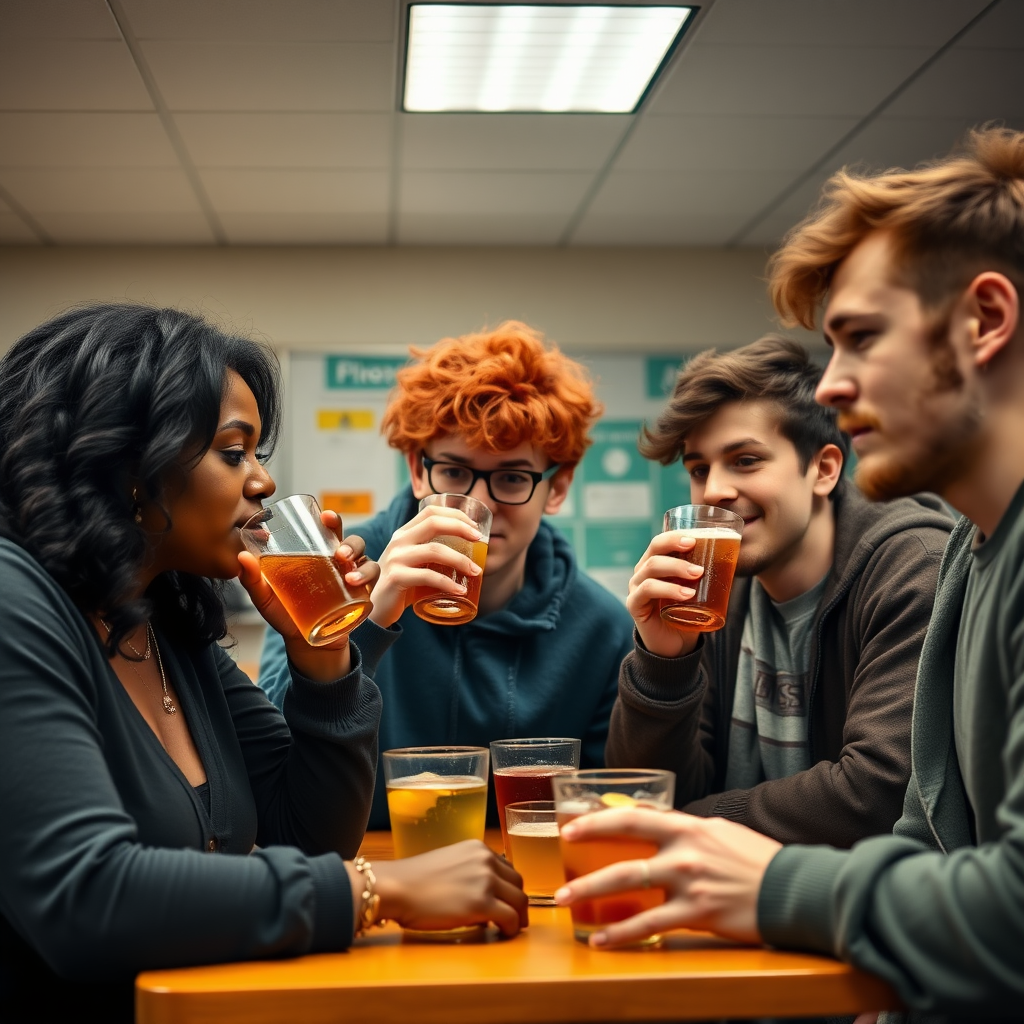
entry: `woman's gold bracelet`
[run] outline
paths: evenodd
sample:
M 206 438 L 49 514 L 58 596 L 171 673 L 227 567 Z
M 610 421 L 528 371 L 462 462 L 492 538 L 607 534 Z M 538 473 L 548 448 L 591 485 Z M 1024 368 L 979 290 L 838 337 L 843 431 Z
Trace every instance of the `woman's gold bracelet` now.
M 355 937 L 359 937 L 373 927 L 381 927 L 387 923 L 386 919 L 378 919 L 380 908 L 380 896 L 375 890 L 376 878 L 373 872 L 371 862 L 361 855 L 355 858 L 353 866 L 363 879 L 363 887 L 359 909 L 356 915 Z

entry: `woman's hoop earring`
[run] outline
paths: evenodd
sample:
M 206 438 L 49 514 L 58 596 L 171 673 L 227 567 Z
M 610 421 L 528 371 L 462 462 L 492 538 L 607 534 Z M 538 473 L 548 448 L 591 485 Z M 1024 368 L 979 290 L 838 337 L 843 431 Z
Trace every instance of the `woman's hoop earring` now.
M 141 505 L 138 500 L 137 487 L 134 487 L 132 493 L 133 504 L 132 508 L 134 520 L 136 524 L 140 524 L 142 521 Z

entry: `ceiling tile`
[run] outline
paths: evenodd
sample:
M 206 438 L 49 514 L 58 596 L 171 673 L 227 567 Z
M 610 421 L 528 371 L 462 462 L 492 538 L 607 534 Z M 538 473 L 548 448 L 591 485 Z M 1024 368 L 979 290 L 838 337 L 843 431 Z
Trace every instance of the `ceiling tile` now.
M 24 221 L 0 198 L 0 244 L 39 244 L 39 240 L 33 230 L 27 226 Z
M 515 214 L 498 215 L 494 214 L 441 214 L 403 213 L 399 219 L 397 238 L 400 245 L 555 245 L 565 228 L 566 217 L 561 215 Z
M 165 102 L 175 111 L 392 111 L 394 91 L 393 46 L 389 44 L 293 43 L 269 44 L 236 44 L 154 41 L 141 44 Z
M 206 167 L 293 168 L 381 168 L 390 166 L 393 114 L 272 113 L 183 113 L 175 115 L 175 121 L 194 163 Z
M 962 117 L 912 118 L 906 117 L 883 117 L 866 126 L 833 160 L 833 168 L 845 165 L 853 165 L 864 170 L 873 171 L 894 167 L 912 168 L 925 161 L 946 156 L 962 141 L 968 130 L 977 123 L 978 119 Z M 1010 126 L 1024 130 L 1024 116 Z
M 0 113 L 0 167 L 137 166 L 177 166 L 177 159 L 158 116 L 151 113 L 67 113 L 33 112 L 29 113 Z
M 986 5 L 990 0 L 929 0 L 925 5 L 919 0 L 859 0 L 853 3 L 823 2 L 819 0 L 716 0 L 700 28 L 699 45 L 749 45 L 767 47 L 819 46 L 870 47 L 882 41 L 889 46 L 941 46 Z
M 39 217 L 40 222 L 58 245 L 92 244 L 127 245 L 210 245 L 214 241 L 205 220 L 200 213 L 149 213 L 145 212 L 117 213 L 46 212 Z
M 774 249 L 788 231 L 799 223 L 818 204 L 822 184 L 829 175 L 823 174 L 799 188 L 796 192 L 740 238 L 735 239 L 738 245 L 762 246 L 770 250 Z
M 571 239 L 574 244 L 725 244 L 735 231 L 792 180 L 792 173 L 750 167 L 743 170 L 667 172 L 663 171 L 614 171 L 609 175 Z
M 218 213 L 289 214 L 361 214 L 386 212 L 389 192 L 389 173 L 377 171 L 203 169 L 200 173 L 210 199 Z
M 1017 37 L 1021 50 L 1002 52 L 984 49 L 954 48 L 945 54 L 886 109 L 886 115 L 921 116 L 962 116 L 979 120 L 1019 118 L 1024 112 L 1024 37 Z
M 408 214 L 504 216 L 561 215 L 568 218 L 580 201 L 593 176 L 585 173 L 560 173 L 444 172 L 410 171 L 401 176 L 399 210 L 402 219 Z
M 728 237 L 728 226 L 719 215 L 705 215 L 697 211 L 687 214 L 660 216 L 595 215 L 587 217 L 574 234 L 570 246 L 615 246 L 718 247 L 724 245 Z
M 96 39 L 121 40 L 120 32 L 104 0 L 4 0 L 2 14 L 4 40 L 25 39 Z
M 129 52 L 122 42 L 105 41 L 25 40 L 16 42 L 5 38 L 0 48 L 0 110 L 152 110 L 152 104 Z
M 395 37 L 396 5 L 382 0 L 239 0 L 173 0 L 121 0 L 134 32 L 139 39 L 171 39 L 231 42 L 260 41 L 306 41 L 389 42 Z
M 971 48 L 1020 49 L 1024 44 L 1024 0 L 1000 0 L 964 38 L 960 45 Z
M 604 164 L 629 124 L 630 117 L 610 115 L 551 115 L 401 114 L 402 146 L 402 167 L 409 169 L 513 170 L 595 170 Z
M 49 212 L 84 214 L 130 213 L 163 214 L 198 212 L 198 204 L 183 172 L 177 169 L 131 168 L 19 169 L 0 171 L 0 183 L 28 212 L 42 221 L 42 214 Z
M 716 46 L 695 46 L 684 52 L 676 69 L 653 100 L 649 113 L 706 116 L 756 115 L 803 117 L 859 117 L 868 113 L 931 55 L 931 49 L 900 47 L 887 48 Z
M 802 170 L 814 162 L 858 123 L 855 118 L 715 117 L 674 117 L 648 115 L 638 125 L 615 164 L 616 170 L 697 170 L 742 169 L 754 165 L 763 170 Z
M 222 225 L 231 244 L 255 245 L 381 245 L 387 241 L 388 221 L 386 213 L 269 213 L 257 212 L 229 213 L 221 214 Z

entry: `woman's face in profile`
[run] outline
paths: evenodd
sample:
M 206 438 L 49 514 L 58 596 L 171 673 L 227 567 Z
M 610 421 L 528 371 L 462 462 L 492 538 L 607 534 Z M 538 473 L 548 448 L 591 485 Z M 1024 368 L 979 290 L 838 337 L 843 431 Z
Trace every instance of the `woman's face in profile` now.
M 236 576 L 239 570 L 237 557 L 242 547 L 238 528 L 259 510 L 275 489 L 274 481 L 255 457 L 261 430 L 261 421 L 255 397 L 246 383 L 235 371 L 229 369 L 216 433 L 211 446 L 177 489 L 172 486 L 167 494 L 167 506 L 172 522 L 171 530 L 162 534 L 163 517 L 155 510 L 143 511 L 143 524 L 152 526 L 155 533 L 155 573 L 171 570 L 224 579 Z

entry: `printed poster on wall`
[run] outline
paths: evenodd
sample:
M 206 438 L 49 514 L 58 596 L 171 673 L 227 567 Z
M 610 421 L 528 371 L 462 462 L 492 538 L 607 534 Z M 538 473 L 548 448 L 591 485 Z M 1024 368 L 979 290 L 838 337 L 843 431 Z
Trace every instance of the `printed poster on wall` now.
M 660 531 L 664 509 L 689 502 L 689 478 L 678 461 L 667 468 L 642 458 L 636 446 L 643 422 L 651 423 L 664 408 L 682 361 L 681 356 L 575 356 L 592 368 L 606 413 L 592 430 L 593 443 L 576 471 L 568 498 L 560 514 L 549 521 L 571 541 L 582 568 L 624 601 L 631 572 L 653 536 Z M 409 478 L 404 458 L 388 447 L 379 429 L 397 370 L 407 362 L 404 355 L 293 353 L 289 360 L 288 429 L 282 450 L 281 491 L 313 493 L 324 506 L 340 512 L 346 530 L 382 510 Z

